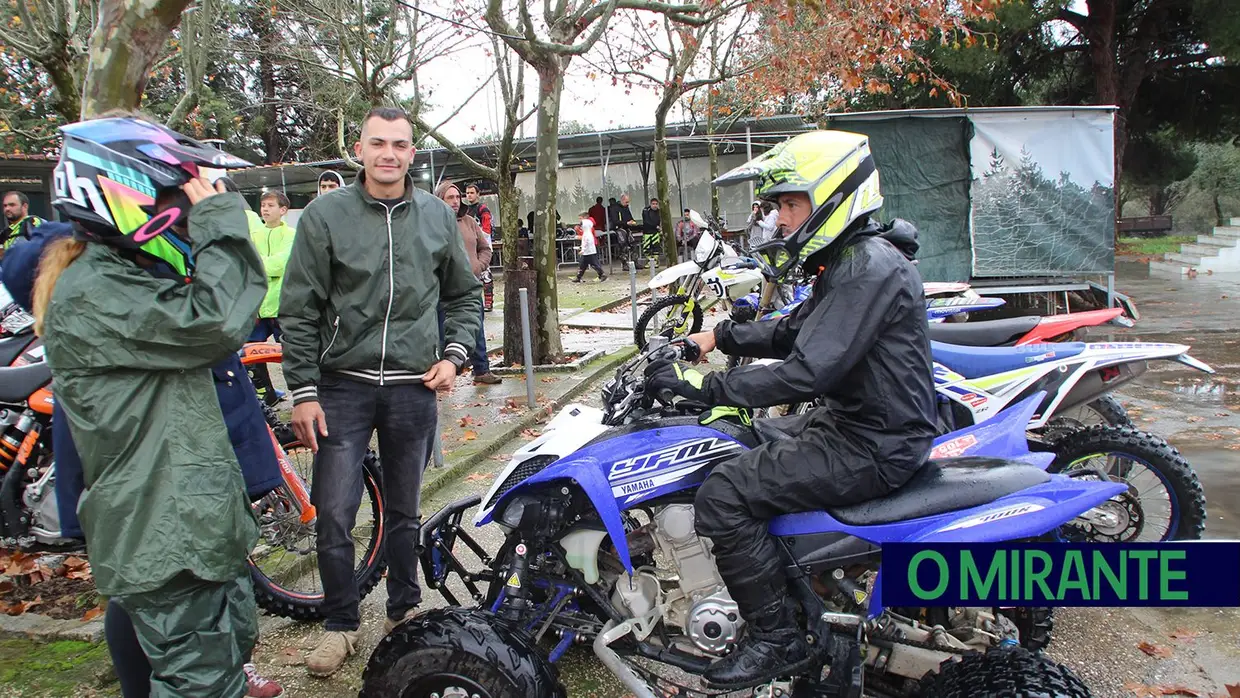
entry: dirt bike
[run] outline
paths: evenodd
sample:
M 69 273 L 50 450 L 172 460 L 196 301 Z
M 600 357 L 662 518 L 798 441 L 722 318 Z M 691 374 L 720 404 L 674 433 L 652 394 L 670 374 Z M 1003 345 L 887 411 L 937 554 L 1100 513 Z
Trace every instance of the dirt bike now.
M 82 540 L 63 537 L 55 489 L 56 472 L 52 441 L 53 389 L 51 371 L 43 359 L 43 344 L 24 323 L 34 318 L 11 314 L 2 321 L 16 333 L 0 342 L 0 380 L 0 544 L 8 547 L 62 551 L 82 548 Z M 315 509 L 309 498 L 310 464 L 309 450 L 303 447 L 270 408 L 266 408 L 270 435 L 284 483 L 252 504 L 260 525 L 260 540 L 247 561 L 258 605 L 271 614 L 302 620 L 321 619 L 322 592 L 319 588 L 315 542 Z M 377 457 L 371 452 L 363 462 L 365 490 L 370 507 L 364 506 L 354 536 L 363 549 L 354 572 L 363 597 L 379 582 L 386 564 L 383 555 L 383 501 L 379 493 L 381 478 Z M 251 344 L 243 349 L 242 364 L 280 361 L 279 345 Z
M 430 517 L 422 529 L 421 562 L 427 584 L 456 607 L 456 595 L 446 587 L 454 574 L 476 605 L 427 611 L 407 621 L 380 642 L 365 668 L 361 695 L 370 698 L 434 695 L 539 698 L 564 695 L 554 665 L 572 645 L 586 645 L 633 696 L 712 695 L 744 686 L 701 688 L 684 684 L 734 648 L 748 630 L 717 569 L 710 545 L 694 531 L 694 493 L 714 465 L 782 435 L 764 431 L 737 410 L 720 410 L 647 390 L 641 373 L 648 360 L 691 358 L 692 344 L 653 338 L 646 350 L 624 364 L 604 389 L 604 409 L 567 405 L 535 440 L 518 450 L 486 495 L 463 498 Z M 768 528 L 776 539 L 812 656 L 789 674 L 754 689 L 752 695 L 859 696 L 866 690 L 895 695 L 950 696 L 991 695 L 1000 684 L 1007 695 L 1089 696 L 1089 690 L 1070 670 L 1020 645 L 1044 645 L 1048 609 L 890 608 L 881 604 L 877 582 L 883 546 L 904 541 L 1018 541 L 1051 535 L 1122 492 L 1125 486 L 1082 474 L 1053 475 L 1044 471 L 1050 455 L 1027 452 L 1022 432 L 1039 399 L 1035 396 L 1008 411 L 992 425 L 952 435 L 974 437 L 966 457 L 930 462 L 907 484 L 883 497 L 843 507 L 775 517 Z M 498 525 L 505 539 L 497 554 L 489 556 L 467 531 L 461 520 L 475 506 L 474 525 Z M 482 569 L 469 572 L 461 559 L 467 548 L 482 559 Z
M 690 218 L 698 225 L 701 232 L 692 260 L 672 266 L 656 274 L 646 286 L 653 292 L 669 286 L 668 294 L 654 301 L 640 316 L 634 328 L 634 340 L 638 347 L 644 347 L 651 336 L 681 337 L 700 331 L 703 323 L 703 291 L 707 282 L 706 273 L 718 270 L 723 260 L 737 257 L 737 249 L 722 240 L 697 211 L 690 211 Z M 740 296 L 748 293 L 762 281 L 760 274 L 741 270 L 729 276 L 730 286 L 741 291 Z M 717 289 L 717 294 L 725 306 L 725 310 L 730 309 L 730 294 Z
M 1123 327 L 1131 327 L 1135 324 L 1123 314 L 1123 308 L 1109 308 L 1097 310 L 1048 316 L 1026 316 L 994 320 L 971 322 L 964 324 L 948 324 L 929 328 L 931 339 L 949 344 L 964 346 L 994 347 L 1007 346 L 1022 346 L 1027 344 L 1063 342 L 1077 340 L 1080 329 L 1108 324 Z

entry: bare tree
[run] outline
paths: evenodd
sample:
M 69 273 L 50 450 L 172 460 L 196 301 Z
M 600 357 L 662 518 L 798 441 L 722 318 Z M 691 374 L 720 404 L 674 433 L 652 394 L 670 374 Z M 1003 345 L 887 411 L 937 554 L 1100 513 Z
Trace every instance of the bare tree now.
M 504 350 L 504 358 L 512 365 L 522 353 L 522 338 L 519 307 L 519 288 L 526 286 L 533 293 L 531 277 L 521 269 L 518 251 L 519 197 L 515 177 L 516 154 L 515 142 L 519 127 L 533 115 L 534 109 L 524 110 L 524 64 L 498 37 L 492 36 L 490 54 L 495 61 L 495 72 L 450 114 L 437 125 L 430 124 L 421 113 L 415 113 L 415 125 L 446 149 L 473 175 L 496 183 L 500 204 L 499 218 L 505 273 Z M 498 81 L 503 105 L 503 124 L 485 163 L 471 156 L 441 132 L 442 127 L 456 117 L 493 80 Z
M 221 34 L 215 26 L 221 15 L 219 0 L 198 0 L 198 6 L 187 8 L 182 16 L 178 49 L 184 78 L 184 93 L 167 118 L 165 124 L 171 128 L 177 128 L 198 103 L 205 78 L 208 61 L 219 46 Z
M 98 0 L 14 0 L 16 13 L 0 25 L 0 42 L 11 47 L 46 71 L 55 89 L 54 102 L 55 110 L 66 121 L 76 121 L 81 111 L 81 93 L 90 35 L 98 10 Z
M 699 22 L 700 7 L 695 4 L 683 4 L 646 0 L 543 0 L 541 21 L 535 19 L 530 3 L 519 0 L 516 4 L 516 20 L 511 22 L 502 0 L 487 0 L 485 15 L 486 24 L 538 74 L 538 82 L 535 193 L 535 229 L 530 233 L 534 243 L 534 260 L 537 273 L 535 339 L 535 360 L 544 362 L 562 354 L 558 313 L 555 252 L 559 120 L 564 77 L 574 57 L 583 55 L 599 41 L 617 9 L 642 9 L 665 13 L 685 23 Z
M 180 21 L 181 15 L 190 0 L 100 0 L 98 12 L 98 21 L 92 36 L 81 105 L 81 118 L 90 118 L 113 108 L 137 109 L 151 70 L 164 51 L 169 36 Z
M 337 114 L 338 146 L 342 157 L 354 165 L 344 141 L 350 107 L 360 104 L 366 107 L 401 104 L 396 88 L 409 85 L 414 93 L 418 93 L 418 70 L 432 60 L 453 54 L 476 41 L 449 24 L 424 17 L 420 11 L 420 0 L 280 0 L 286 30 L 291 33 L 291 40 L 285 43 L 289 51 L 285 59 L 303 63 L 342 81 L 349 87 L 343 94 L 323 95 L 320 103 Z
M 605 44 L 607 69 L 617 81 L 647 85 L 659 90 L 660 100 L 656 108 L 653 159 L 660 208 L 664 255 L 669 265 L 676 259 L 668 169 L 667 119 L 672 109 L 686 94 L 753 71 L 756 64 L 732 59 L 743 30 L 752 25 L 749 19 L 751 0 L 732 0 L 708 7 L 691 25 L 677 21 L 673 15 L 665 14 L 652 20 L 648 13 L 631 13 L 620 31 L 612 32 Z M 721 24 L 732 37 L 725 47 L 717 40 Z M 701 66 L 702 48 L 709 43 L 705 68 Z

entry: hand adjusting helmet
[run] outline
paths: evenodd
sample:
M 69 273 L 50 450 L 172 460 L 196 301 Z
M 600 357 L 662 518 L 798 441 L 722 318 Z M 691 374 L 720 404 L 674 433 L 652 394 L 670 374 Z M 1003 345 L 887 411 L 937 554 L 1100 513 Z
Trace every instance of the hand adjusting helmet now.
M 812 208 L 811 213 L 798 229 L 786 233 L 785 237 L 759 245 L 753 252 L 762 256 L 782 276 L 787 274 L 793 267 L 826 248 L 852 225 L 883 206 L 877 169 L 865 135 L 839 131 L 820 130 L 801 134 L 779 144 L 767 152 L 720 176 L 712 183 L 716 186 L 728 186 L 750 181 L 756 181 L 755 193 L 763 200 L 772 202 L 778 209 L 779 195 L 798 193 L 808 195 Z
M 168 264 L 183 276 L 191 275 L 193 267 L 189 238 L 175 231 L 172 226 L 184 227 L 191 205 L 179 186 L 210 169 L 243 168 L 253 164 L 144 119 L 127 116 L 91 120 L 60 127 L 64 139 L 59 162 L 54 172 L 54 206 L 65 219 L 75 222 L 85 238 L 123 249 L 142 253 Z M 156 199 L 176 195 L 176 202 L 156 213 Z

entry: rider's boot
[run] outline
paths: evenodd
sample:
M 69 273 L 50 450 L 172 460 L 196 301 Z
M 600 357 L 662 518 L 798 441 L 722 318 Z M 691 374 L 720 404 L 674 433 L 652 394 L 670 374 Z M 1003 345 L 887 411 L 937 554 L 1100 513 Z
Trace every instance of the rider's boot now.
M 750 621 L 744 638 L 730 654 L 712 663 L 702 676 L 714 687 L 731 690 L 764 684 L 783 676 L 794 675 L 805 670 L 811 664 L 810 649 L 804 633 L 798 628 L 792 606 L 782 596 L 761 609 Z

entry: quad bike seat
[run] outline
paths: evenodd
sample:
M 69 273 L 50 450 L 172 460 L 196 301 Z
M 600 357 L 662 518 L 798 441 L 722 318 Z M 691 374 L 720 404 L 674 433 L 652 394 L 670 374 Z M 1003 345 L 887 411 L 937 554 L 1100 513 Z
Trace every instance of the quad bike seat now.
M 957 323 L 932 323 L 929 327 L 929 335 L 932 340 L 949 344 L 964 346 L 987 347 L 1011 346 L 1023 336 L 1039 325 L 1041 318 L 1036 315 L 1003 319 Z
M 9 367 L 25 350 L 35 340 L 35 336 L 32 332 L 11 337 L 0 339 L 0 367 Z
M 9 404 L 18 404 L 24 402 L 36 391 L 50 383 L 52 376 L 49 366 L 45 361 L 25 366 L 17 367 L 0 368 L 0 403 Z
M 967 378 L 976 378 L 998 374 L 1055 360 L 1072 357 L 1082 353 L 1087 345 L 1083 342 L 1044 344 L 1033 344 L 1016 347 L 974 347 L 960 346 L 931 341 L 933 361 Z
M 1050 474 L 1036 466 L 1020 464 L 1008 460 L 982 457 L 963 457 L 929 461 L 904 485 L 884 497 L 828 510 L 838 521 L 855 526 L 869 526 L 909 520 L 983 505 L 1005 496 L 1050 481 Z

